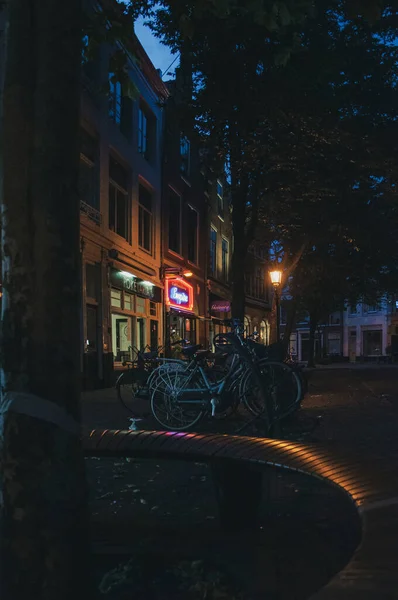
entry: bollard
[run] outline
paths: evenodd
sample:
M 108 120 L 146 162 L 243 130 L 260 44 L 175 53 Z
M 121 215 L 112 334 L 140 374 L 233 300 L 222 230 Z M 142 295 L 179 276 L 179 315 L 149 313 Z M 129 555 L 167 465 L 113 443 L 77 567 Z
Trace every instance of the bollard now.
M 222 528 L 228 531 L 237 531 L 256 527 L 258 520 L 259 509 L 262 497 L 262 472 L 250 468 L 244 465 L 230 464 L 213 464 L 211 468 L 215 490 L 219 513 L 220 524 Z

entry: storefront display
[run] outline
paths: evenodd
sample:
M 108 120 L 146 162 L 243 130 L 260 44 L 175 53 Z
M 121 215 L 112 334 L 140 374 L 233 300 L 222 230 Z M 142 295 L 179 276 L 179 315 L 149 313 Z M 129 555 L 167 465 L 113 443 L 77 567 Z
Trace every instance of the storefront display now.
M 193 286 L 182 278 L 176 277 L 177 278 L 166 279 L 165 286 L 165 297 L 166 305 L 169 310 L 168 320 L 169 334 L 170 339 L 182 339 L 194 345 L 197 341 L 196 315 L 194 313 L 194 290 Z
M 161 289 L 149 282 L 140 279 L 133 274 L 125 271 L 119 271 L 112 269 L 110 274 L 111 292 L 111 311 L 112 345 L 115 364 L 134 359 L 138 350 L 143 351 L 157 348 L 159 344 L 159 320 L 161 313 Z

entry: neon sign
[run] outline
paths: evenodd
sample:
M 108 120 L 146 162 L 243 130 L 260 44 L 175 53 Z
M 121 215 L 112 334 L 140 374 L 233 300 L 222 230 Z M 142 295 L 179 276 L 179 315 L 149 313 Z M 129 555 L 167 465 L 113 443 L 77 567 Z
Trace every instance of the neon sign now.
M 177 286 L 173 286 L 170 290 L 169 298 L 174 301 L 179 305 L 186 305 L 189 301 L 189 296 L 184 292 L 180 290 Z
M 182 279 L 176 278 L 166 280 L 166 302 L 171 308 L 175 308 L 180 310 L 193 311 L 193 286 Z

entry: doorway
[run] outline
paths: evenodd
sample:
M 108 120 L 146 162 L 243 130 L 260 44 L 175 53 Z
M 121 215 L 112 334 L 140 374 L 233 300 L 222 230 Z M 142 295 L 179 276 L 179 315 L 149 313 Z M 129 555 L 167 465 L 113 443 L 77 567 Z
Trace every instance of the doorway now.
M 137 349 L 141 351 L 145 351 L 146 341 L 145 328 L 146 330 L 146 319 L 143 317 L 138 317 L 136 321 L 136 345 Z
M 114 358 L 116 362 L 122 362 L 131 359 L 132 335 L 132 318 L 124 315 L 114 313 L 112 316 L 112 341 Z
M 153 351 L 157 350 L 158 346 L 158 321 L 156 320 L 152 320 L 151 318 L 150 323 L 150 345 L 151 351 Z

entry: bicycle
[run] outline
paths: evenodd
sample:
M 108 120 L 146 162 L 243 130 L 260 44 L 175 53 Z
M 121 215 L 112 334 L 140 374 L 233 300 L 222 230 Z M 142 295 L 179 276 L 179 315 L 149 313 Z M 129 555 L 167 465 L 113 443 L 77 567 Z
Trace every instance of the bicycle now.
M 161 346 L 156 350 L 151 350 L 148 352 L 143 352 L 131 346 L 131 354 L 135 351 L 135 358 L 131 360 L 123 361 L 122 365 L 128 368 L 119 375 L 115 385 L 118 399 L 127 411 L 134 414 L 134 410 L 128 405 L 136 399 L 148 399 L 147 386 L 151 374 L 159 364 L 161 362 L 169 361 L 171 362 L 176 359 L 167 359 L 160 356 L 165 352 L 165 347 Z M 181 344 L 183 340 L 179 340 L 170 346 Z
M 256 367 L 252 364 L 247 350 L 240 337 L 234 333 L 221 334 L 228 338 L 234 348 L 236 356 L 240 358 L 239 362 L 236 357 L 225 375 L 213 383 L 209 377 L 209 371 L 205 368 L 204 361 L 208 358 L 217 358 L 217 355 L 207 350 L 202 350 L 197 346 L 184 349 L 184 353 L 192 358 L 186 369 L 169 369 L 161 374 L 155 381 L 151 395 L 151 412 L 160 425 L 167 429 L 182 430 L 192 429 L 206 414 L 210 413 L 212 417 L 216 417 L 218 406 L 224 411 L 230 404 L 239 403 L 238 395 L 247 393 L 240 380 L 246 369 L 249 369 L 256 374 Z M 261 387 L 261 381 L 258 372 L 257 377 Z

